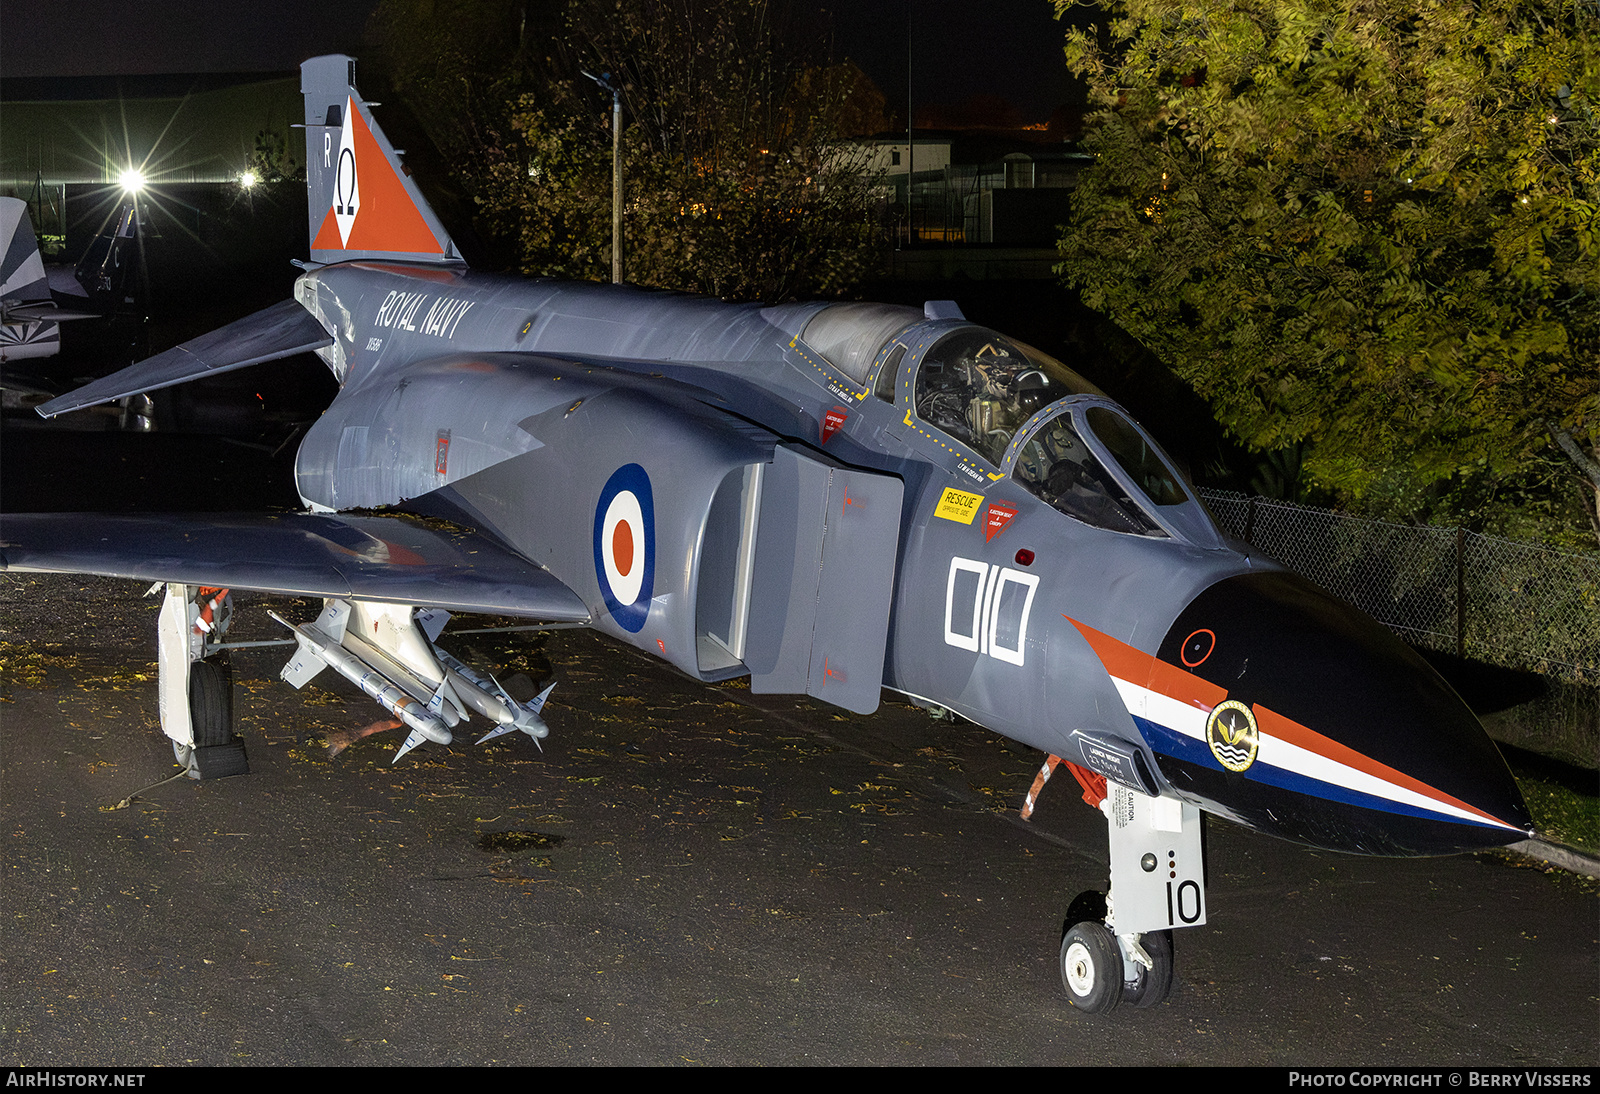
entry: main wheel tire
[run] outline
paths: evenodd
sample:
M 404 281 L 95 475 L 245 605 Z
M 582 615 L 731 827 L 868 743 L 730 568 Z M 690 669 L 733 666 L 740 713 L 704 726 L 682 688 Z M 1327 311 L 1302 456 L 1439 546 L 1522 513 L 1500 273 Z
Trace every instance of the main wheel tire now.
M 1103 923 L 1088 921 L 1071 926 L 1063 938 L 1060 953 L 1060 962 L 1063 985 L 1073 1005 L 1089 1013 L 1100 1014 L 1111 1012 L 1121 1000 L 1123 989 L 1122 959 L 1115 939 Z
M 190 778 L 201 780 L 248 774 L 248 761 L 243 742 L 233 732 L 232 673 L 225 654 L 217 657 L 195 662 L 190 665 L 189 686 L 190 720 L 194 743 L 193 748 L 175 743 L 174 752 Z
M 1154 1006 L 1165 1000 L 1170 992 L 1174 970 L 1172 932 L 1168 930 L 1145 932 L 1141 938 L 1141 944 L 1152 961 L 1153 967 L 1147 970 L 1141 965 L 1135 964 L 1134 979 L 1127 979 L 1128 969 L 1124 966 L 1122 1001 L 1135 1008 L 1146 1008 Z
M 189 688 L 190 715 L 194 747 L 199 748 L 230 744 L 233 739 L 233 717 L 231 665 L 224 654 L 191 663 L 190 667 Z

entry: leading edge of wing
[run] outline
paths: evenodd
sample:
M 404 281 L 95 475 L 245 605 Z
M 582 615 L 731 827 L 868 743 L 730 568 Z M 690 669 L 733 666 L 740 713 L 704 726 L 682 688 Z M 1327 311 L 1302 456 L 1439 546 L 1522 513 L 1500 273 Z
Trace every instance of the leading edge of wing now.
M 437 530 L 406 518 L 291 514 L 74 514 L 0 514 L 0 569 L 19 572 L 60 572 L 255 590 L 298 596 L 351 598 L 443 608 L 454 611 L 585 623 L 592 617 L 579 597 L 549 573 L 477 533 Z
M 127 396 L 166 388 L 204 376 L 222 373 L 331 345 L 333 341 L 317 320 L 292 299 L 267 308 L 139 362 L 38 406 L 36 411 L 45 419 Z

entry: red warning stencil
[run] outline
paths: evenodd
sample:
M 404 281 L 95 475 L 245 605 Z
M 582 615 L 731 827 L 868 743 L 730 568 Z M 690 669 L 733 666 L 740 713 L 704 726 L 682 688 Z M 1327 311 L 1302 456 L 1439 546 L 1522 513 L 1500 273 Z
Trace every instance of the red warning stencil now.
M 987 508 L 984 524 L 986 543 L 1002 532 L 1017 512 L 1016 508 L 1001 502 L 990 502 Z
M 834 433 L 838 431 L 849 417 L 847 408 L 837 405 L 825 413 L 822 424 L 821 437 L 821 443 L 825 445 Z

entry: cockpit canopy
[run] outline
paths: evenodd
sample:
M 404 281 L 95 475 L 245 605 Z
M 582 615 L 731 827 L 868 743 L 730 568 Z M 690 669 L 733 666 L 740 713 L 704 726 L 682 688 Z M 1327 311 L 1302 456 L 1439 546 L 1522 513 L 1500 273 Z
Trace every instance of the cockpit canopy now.
M 881 347 L 896 336 L 923 319 L 923 313 L 911 307 L 869 303 L 844 303 L 825 307 L 816 312 L 802 329 L 801 338 L 837 369 L 859 385 L 864 384 Z
M 1169 458 L 1097 388 L 1064 364 L 1033 348 L 981 328 L 966 326 L 951 330 L 927 349 L 916 367 L 914 410 L 923 421 L 959 442 L 1052 507 L 1087 524 L 1112 531 L 1155 538 L 1175 537 L 1201 547 L 1217 546 L 1221 540 L 1202 506 L 1191 496 Z
M 1168 534 L 1105 467 L 1081 436 L 1073 414 L 1064 412 L 1041 425 L 1021 445 L 1012 474 L 1014 480 L 1058 510 L 1091 525 L 1137 535 L 1162 537 Z M 1158 507 L 1181 504 L 1189 498 L 1173 473 L 1132 425 L 1105 406 L 1090 406 L 1084 416 L 1087 425 L 1148 500 Z
M 997 467 L 1001 466 L 1014 436 L 1033 414 L 1069 395 L 1091 394 L 1103 397 L 1103 393 L 1068 367 L 1035 349 L 980 328 L 966 327 L 954 330 L 927 350 L 922 360 L 915 387 L 915 409 L 920 418 L 967 445 Z

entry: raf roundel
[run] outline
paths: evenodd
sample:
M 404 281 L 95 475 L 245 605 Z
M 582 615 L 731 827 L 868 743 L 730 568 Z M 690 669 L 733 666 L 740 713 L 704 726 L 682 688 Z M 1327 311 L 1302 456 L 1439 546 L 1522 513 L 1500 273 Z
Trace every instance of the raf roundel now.
M 653 497 L 649 477 L 640 465 L 628 464 L 613 473 L 603 489 L 595 509 L 593 546 L 597 579 L 607 609 L 618 624 L 631 633 L 640 632 L 647 618 L 652 595 L 655 557 Z

